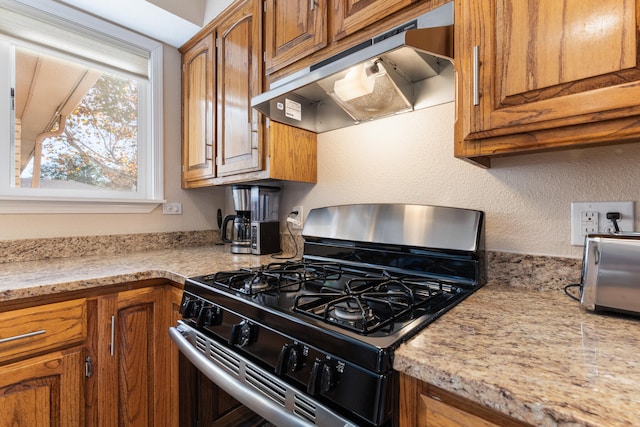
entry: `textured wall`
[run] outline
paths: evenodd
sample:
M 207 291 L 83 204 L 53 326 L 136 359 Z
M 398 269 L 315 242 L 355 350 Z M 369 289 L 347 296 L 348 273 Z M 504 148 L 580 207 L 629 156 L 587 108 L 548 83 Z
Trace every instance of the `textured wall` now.
M 570 202 L 575 201 L 638 200 L 640 179 L 640 144 L 632 144 L 494 159 L 491 170 L 482 169 L 453 157 L 453 137 L 454 103 L 449 104 L 322 134 L 318 138 L 318 185 L 286 183 L 280 212 L 283 220 L 290 206 L 302 204 L 307 212 L 310 208 L 336 204 L 368 202 L 393 202 L 443 205 L 479 209 L 486 212 L 486 248 L 490 250 L 567 257 L 582 257 L 582 248 L 570 246 Z

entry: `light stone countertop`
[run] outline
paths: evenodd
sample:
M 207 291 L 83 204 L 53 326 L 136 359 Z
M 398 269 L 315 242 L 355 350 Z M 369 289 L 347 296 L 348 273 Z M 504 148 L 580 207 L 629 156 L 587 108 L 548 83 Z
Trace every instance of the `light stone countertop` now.
M 113 285 L 146 279 L 163 278 L 182 284 L 189 277 L 245 267 L 255 267 L 266 263 L 279 261 L 269 255 L 257 256 L 249 254 L 230 254 L 228 245 L 210 245 L 197 247 L 148 250 L 117 255 L 99 255 L 4 263 L 0 264 L 0 304 L 5 301 L 102 286 Z
M 490 260 L 490 282 L 399 348 L 395 354 L 394 366 L 397 370 L 537 426 L 640 426 L 640 320 L 592 314 L 582 310 L 577 302 L 565 295 L 558 285 L 575 276 L 580 261 L 492 253 Z M 270 256 L 230 255 L 228 245 L 211 245 L 206 246 L 150 250 L 116 254 L 108 254 L 4 263 L 0 264 L 0 303 L 31 297 L 147 279 L 165 278 L 181 284 L 187 277 L 279 261 Z M 547 272 L 542 281 L 553 286 L 536 283 L 534 276 L 541 270 Z
M 595 426 L 604 427 L 640 425 L 640 319 L 590 313 L 582 310 L 579 303 L 571 299 L 560 289 L 541 291 L 518 289 L 496 283 L 489 283 L 395 351 L 394 369 L 536 426 Z

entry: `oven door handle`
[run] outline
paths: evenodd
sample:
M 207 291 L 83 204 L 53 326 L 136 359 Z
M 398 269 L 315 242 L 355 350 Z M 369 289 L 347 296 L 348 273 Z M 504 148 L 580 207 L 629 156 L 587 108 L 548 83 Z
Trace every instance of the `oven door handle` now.
M 256 413 L 270 422 L 283 427 L 313 426 L 313 424 L 304 422 L 301 418 L 290 413 L 275 404 L 259 393 L 252 390 L 238 381 L 219 367 L 212 363 L 187 340 L 178 329 L 174 327 L 169 327 L 169 336 L 188 360 L 207 377 L 222 389 L 241 403 Z

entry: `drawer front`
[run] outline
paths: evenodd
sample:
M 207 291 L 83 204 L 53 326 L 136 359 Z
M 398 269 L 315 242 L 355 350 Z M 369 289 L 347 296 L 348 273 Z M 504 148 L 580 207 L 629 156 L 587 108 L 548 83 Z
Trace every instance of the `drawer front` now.
M 33 354 L 73 345 L 85 341 L 87 336 L 87 304 L 86 299 L 78 299 L 58 303 L 32 307 L 24 309 L 5 312 L 0 313 L 0 363 L 24 357 Z

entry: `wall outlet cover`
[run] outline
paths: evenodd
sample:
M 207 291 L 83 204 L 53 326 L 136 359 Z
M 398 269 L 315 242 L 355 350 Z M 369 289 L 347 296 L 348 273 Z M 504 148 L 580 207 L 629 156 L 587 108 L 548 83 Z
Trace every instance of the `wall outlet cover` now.
M 634 231 L 634 201 L 623 201 L 621 202 L 571 202 L 571 245 L 578 246 L 584 246 L 585 238 L 588 234 L 609 234 L 614 232 L 613 222 L 606 217 L 607 212 L 620 212 L 621 218 L 617 222 L 621 232 L 629 232 Z

